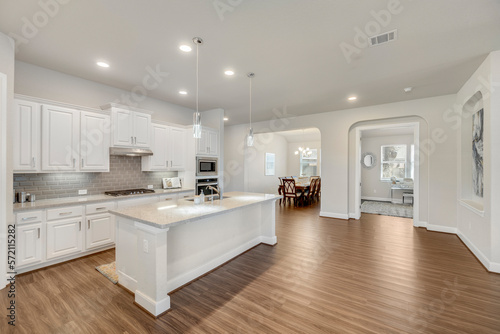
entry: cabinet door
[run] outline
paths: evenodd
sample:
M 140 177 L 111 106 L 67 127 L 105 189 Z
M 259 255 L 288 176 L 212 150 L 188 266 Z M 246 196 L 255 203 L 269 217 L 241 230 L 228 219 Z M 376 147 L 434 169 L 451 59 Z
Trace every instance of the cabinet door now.
M 109 135 L 110 121 L 110 117 L 106 115 L 87 112 L 81 112 L 81 124 L 80 131 L 81 135 L 80 146 L 80 153 L 81 157 L 80 164 L 80 170 L 85 171 L 109 171 L 109 145 L 110 139 Z
M 202 129 L 201 138 L 197 139 L 196 140 L 196 154 L 199 155 L 204 155 L 208 153 L 208 145 L 207 147 L 208 141 L 208 133 L 206 129 Z
M 47 222 L 47 260 L 80 252 L 82 251 L 82 217 L 78 217 L 76 218 Z
M 53 171 L 77 171 L 79 165 L 76 160 L 79 156 L 79 112 L 75 110 L 71 109 L 46 105 L 43 105 L 42 110 L 42 170 Z
M 114 108 L 111 113 L 112 127 L 112 139 L 113 137 L 112 146 L 133 146 L 133 142 L 134 138 L 132 122 L 133 121 L 132 112 L 128 110 Z
M 174 170 L 181 170 L 185 169 L 186 141 L 186 133 L 184 129 L 180 128 L 171 127 L 170 130 L 169 150 L 170 162 L 170 168 Z
M 141 147 L 145 147 L 150 148 L 151 115 L 142 113 L 134 113 L 134 119 L 133 123 L 134 129 L 134 146 Z
M 42 261 L 41 235 L 42 231 L 42 223 L 34 223 L 36 224 L 22 225 L 17 225 L 17 246 L 16 263 L 17 267 L 20 267 L 37 263 Z
M 104 214 L 100 215 L 93 215 L 87 217 L 86 241 L 86 250 L 99 247 L 110 244 L 114 243 L 115 230 L 115 226 L 113 216 L 110 214 Z
M 218 133 L 219 132 L 210 130 L 209 132 L 208 130 L 208 142 L 207 147 L 208 145 L 208 151 L 207 153 L 211 155 L 218 155 Z
M 152 156 L 143 157 L 143 170 L 167 170 L 168 164 L 167 152 L 168 136 L 168 127 L 161 125 L 153 124 L 152 129 L 152 136 L 151 149 L 154 155 Z
M 13 167 L 14 171 L 38 171 L 40 168 L 40 159 L 39 155 L 40 149 L 39 143 L 40 137 L 40 105 L 36 103 L 16 100 L 14 104 L 13 145 Z

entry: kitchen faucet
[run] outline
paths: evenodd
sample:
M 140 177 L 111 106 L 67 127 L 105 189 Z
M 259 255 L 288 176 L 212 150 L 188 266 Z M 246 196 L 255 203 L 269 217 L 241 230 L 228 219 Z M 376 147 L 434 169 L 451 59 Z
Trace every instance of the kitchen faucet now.
M 206 189 L 210 189 L 211 191 L 211 200 L 213 203 L 213 191 L 215 191 L 219 197 L 219 199 L 222 199 L 222 192 L 219 186 L 216 187 L 216 188 L 210 185 L 206 187 Z

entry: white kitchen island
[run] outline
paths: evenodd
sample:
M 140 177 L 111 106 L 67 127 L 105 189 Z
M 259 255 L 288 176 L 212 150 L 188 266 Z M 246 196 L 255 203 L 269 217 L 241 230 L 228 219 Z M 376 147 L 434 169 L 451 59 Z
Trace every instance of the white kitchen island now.
M 116 268 L 119 279 L 119 284 L 134 293 L 136 303 L 154 316 L 158 316 L 170 309 L 170 298 L 168 294 L 253 247 L 261 243 L 274 246 L 277 242 L 275 232 L 275 203 L 281 196 L 265 194 L 238 192 L 224 193 L 224 199 L 210 201 L 196 205 L 190 200 L 166 201 L 109 211 L 117 216 L 116 245 Z

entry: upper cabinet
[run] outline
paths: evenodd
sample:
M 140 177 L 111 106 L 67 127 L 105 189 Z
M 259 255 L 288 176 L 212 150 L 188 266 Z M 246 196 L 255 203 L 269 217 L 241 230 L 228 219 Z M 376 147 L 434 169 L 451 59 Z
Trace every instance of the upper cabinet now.
M 96 171 L 109 172 L 109 156 L 110 138 L 109 134 L 110 128 L 110 117 L 107 115 L 88 112 L 81 112 L 80 119 L 80 171 Z
M 73 171 L 96 172 L 105 172 L 109 170 L 110 117 L 106 114 L 83 111 L 70 108 L 16 99 L 14 105 L 13 152 L 13 167 L 14 173 L 36 173 Z
M 14 106 L 13 151 L 13 167 L 14 171 L 27 172 L 35 172 L 40 170 L 40 146 L 39 142 L 40 138 L 40 118 L 41 108 L 40 104 L 36 103 L 18 100 L 15 99 Z
M 76 171 L 80 169 L 77 160 L 79 157 L 80 135 L 79 137 L 80 112 L 76 110 L 67 108 L 46 105 L 42 105 L 42 171 Z
M 218 148 L 219 143 L 218 136 L 218 131 L 206 128 L 202 130 L 201 138 L 196 140 L 196 154 L 201 155 L 218 156 L 219 153 Z
M 185 129 L 158 124 L 152 124 L 152 132 L 151 149 L 154 155 L 143 157 L 142 160 L 142 171 L 175 171 L 184 170 L 186 164 L 185 160 L 186 142 L 186 134 Z
M 151 115 L 124 109 L 116 108 L 113 107 L 111 111 L 112 131 L 112 146 L 137 147 L 150 148 Z

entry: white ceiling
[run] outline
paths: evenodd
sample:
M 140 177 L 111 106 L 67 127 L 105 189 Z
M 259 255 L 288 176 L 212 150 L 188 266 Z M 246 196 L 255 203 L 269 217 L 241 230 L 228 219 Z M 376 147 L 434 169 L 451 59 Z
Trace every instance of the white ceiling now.
M 342 42 L 354 45 L 355 29 L 378 25 L 371 12 L 385 10 L 391 1 L 315 0 L 179 0 L 161 1 L 117 0 L 53 1 L 48 3 L 61 3 L 56 13 L 45 14 L 38 0 L 0 0 L 0 31 L 9 34 L 31 33 L 26 44 L 20 45 L 16 59 L 127 90 L 142 84 L 148 66 L 168 73 L 158 88 L 147 92 L 149 96 L 195 109 L 195 53 L 184 54 L 177 47 L 183 43 L 190 43 L 193 36 L 203 37 L 205 43 L 200 49 L 200 111 L 222 106 L 230 119 L 227 124 L 247 123 L 248 117 L 248 79 L 245 74 L 250 71 L 257 73 L 253 83 L 253 121 L 270 120 L 274 115 L 273 110 L 286 110 L 289 115 L 301 115 L 455 93 L 491 51 L 500 49 L 500 0 L 458 0 L 420 1 L 400 0 L 400 13 L 391 15 L 381 32 L 398 29 L 399 40 L 381 46 L 360 49 L 349 64 L 340 48 Z M 97 60 L 106 60 L 112 65 L 108 70 L 94 66 Z M 36 32 L 26 30 L 28 21 L 40 25 Z M 237 71 L 234 77 L 225 77 L 223 71 L 229 67 Z M 356 103 L 345 100 L 352 94 L 360 96 Z M 413 93 L 404 94 L 403 87 L 414 86 Z M 225 12 L 215 10 L 217 4 L 225 4 Z M 178 95 L 180 88 L 190 92 L 186 97 Z

